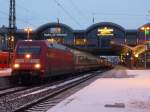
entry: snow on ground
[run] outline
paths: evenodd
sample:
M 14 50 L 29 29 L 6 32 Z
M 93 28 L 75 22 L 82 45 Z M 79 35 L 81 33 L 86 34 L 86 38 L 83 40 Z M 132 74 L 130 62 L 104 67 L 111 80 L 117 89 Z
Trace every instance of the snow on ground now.
M 50 112 L 150 112 L 150 70 L 117 70 L 113 70 L 105 73 L 104 77 L 98 79 L 94 82 L 89 85 L 63 101 L 49 110 L 47 111 Z
M 11 68 L 3 68 L 5 69 L 0 69 L 0 77 L 10 76 L 11 74 Z

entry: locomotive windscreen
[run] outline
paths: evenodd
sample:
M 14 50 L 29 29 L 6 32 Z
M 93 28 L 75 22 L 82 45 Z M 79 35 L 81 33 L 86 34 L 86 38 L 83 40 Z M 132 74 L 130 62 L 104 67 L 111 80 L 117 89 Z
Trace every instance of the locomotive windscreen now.
M 17 49 L 17 54 L 24 54 L 28 53 L 33 54 L 40 54 L 41 48 L 40 46 L 19 46 Z

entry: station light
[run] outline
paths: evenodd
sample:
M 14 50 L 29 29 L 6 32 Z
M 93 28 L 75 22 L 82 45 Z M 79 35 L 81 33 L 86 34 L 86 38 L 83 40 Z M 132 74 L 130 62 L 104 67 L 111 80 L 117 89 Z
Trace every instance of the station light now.
M 27 32 L 27 39 L 30 39 L 30 34 L 29 36 L 30 32 L 34 31 L 31 29 L 33 28 L 28 27 L 23 30 L 26 32 Z
M 143 27 L 139 28 L 143 31 L 144 31 L 145 35 L 146 35 L 150 34 L 150 27 L 148 26 Z
M 128 56 L 129 56 L 129 53 L 125 54 Z
M 150 30 L 150 27 L 146 27 L 146 30 Z
M 86 39 L 83 40 L 85 44 L 87 41 Z
M 32 32 L 32 28 L 28 27 L 23 30 L 27 32 Z
M 137 58 L 140 56 L 137 54 L 133 55 Z
M 145 44 L 146 42 L 147 43 L 147 35 L 149 35 L 150 33 L 150 26 L 144 26 L 146 27 L 142 27 L 141 30 L 144 31 L 145 40 Z M 144 65 L 146 69 L 147 67 L 147 55 L 146 57 L 147 44 L 146 44 L 145 45 L 145 54 L 144 59 L 145 57 Z
M 140 29 L 144 31 L 145 29 L 145 27 L 143 27 Z

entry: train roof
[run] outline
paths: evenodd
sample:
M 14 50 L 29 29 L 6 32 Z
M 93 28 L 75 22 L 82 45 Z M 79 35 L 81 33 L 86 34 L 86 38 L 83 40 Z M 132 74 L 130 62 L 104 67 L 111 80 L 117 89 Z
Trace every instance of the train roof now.
M 27 43 L 27 42 L 31 43 L 29 42 L 34 43 L 32 42 L 39 43 L 43 42 L 41 43 L 45 42 L 46 44 L 46 40 L 18 40 L 17 44 L 18 43 Z
M 84 56 L 92 58 L 97 58 L 95 56 L 90 53 L 78 50 L 74 49 L 70 49 L 70 50 L 73 54 L 77 56 L 77 55 L 80 56 Z
M 19 40 L 17 44 L 26 43 L 24 44 L 29 43 L 40 43 L 38 44 L 43 43 L 44 43 L 50 48 L 55 48 L 63 50 L 67 50 L 70 51 L 70 49 L 66 46 L 59 44 L 55 42 L 50 42 L 47 40 Z

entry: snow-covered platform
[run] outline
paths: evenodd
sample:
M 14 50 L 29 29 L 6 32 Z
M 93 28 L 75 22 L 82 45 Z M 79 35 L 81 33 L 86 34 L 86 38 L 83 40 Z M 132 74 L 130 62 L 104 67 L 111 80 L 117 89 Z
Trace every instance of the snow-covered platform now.
M 77 92 L 49 110 L 47 111 L 50 112 L 150 112 L 150 70 L 128 70 L 124 69 L 120 70 L 118 69 L 114 69 L 112 70 L 104 73 L 103 76 L 92 83 L 88 86 Z
M 0 69 L 0 89 L 2 89 L 10 86 L 11 83 L 10 83 L 11 69 L 10 68 L 6 68 L 4 69 Z
M 7 77 L 11 75 L 11 68 L 5 68 L 1 69 L 0 67 L 0 77 Z

